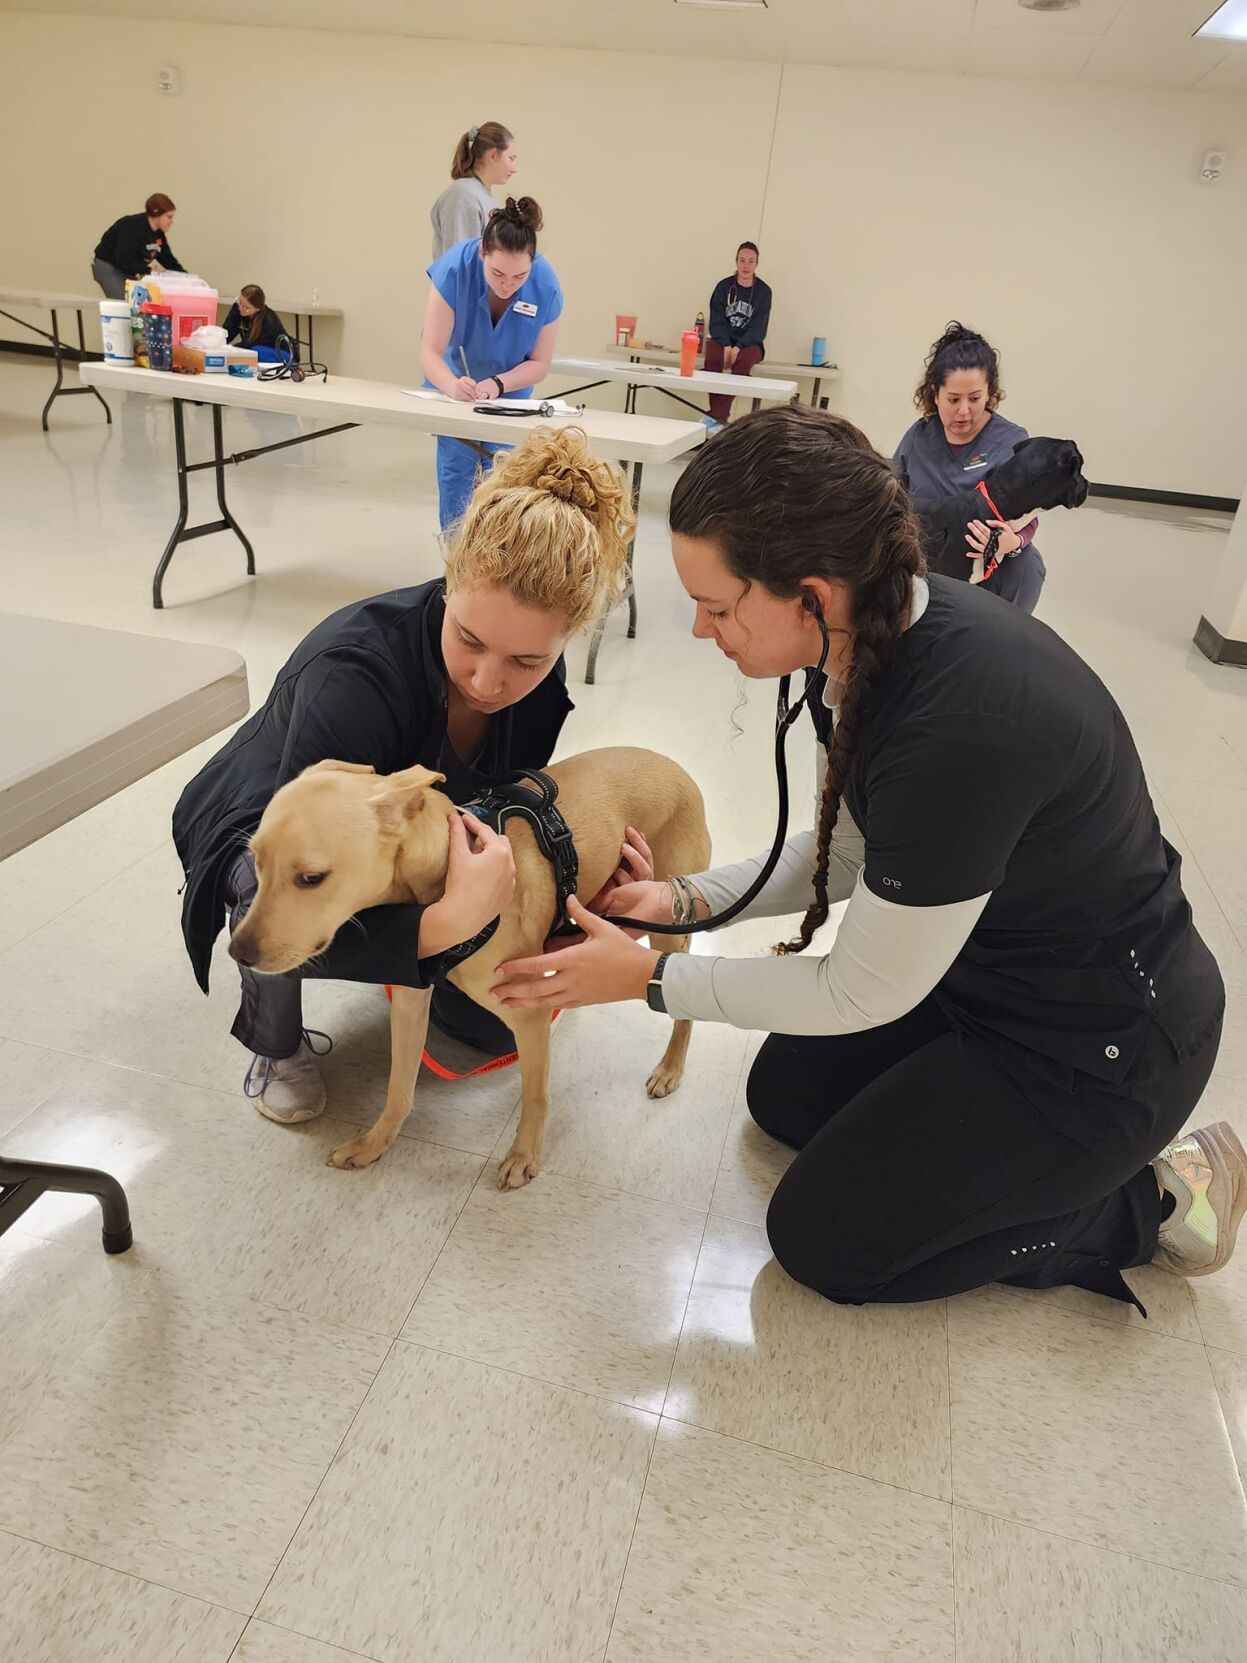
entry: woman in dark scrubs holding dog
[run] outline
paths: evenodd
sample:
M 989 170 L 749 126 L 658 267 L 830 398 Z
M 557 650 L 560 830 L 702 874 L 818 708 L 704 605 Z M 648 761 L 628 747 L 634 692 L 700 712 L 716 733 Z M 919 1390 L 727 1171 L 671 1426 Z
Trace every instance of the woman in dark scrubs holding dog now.
M 979 482 L 988 470 L 1009 458 L 1017 444 L 1028 437 L 1027 431 L 999 414 L 998 406 L 1004 396 L 999 377 L 999 355 L 982 336 L 953 321 L 932 347 L 914 400 L 922 415 L 900 439 L 893 460 L 919 512 Z M 1047 572 L 1033 541 L 1037 520 L 1016 526 L 993 520 L 972 519 L 966 529 L 966 559 L 981 557 L 993 528 L 1000 528 L 1000 564 L 983 586 L 1030 613 L 1035 610 Z
M 747 677 L 767 679 L 817 665 L 826 630 L 828 658 L 812 700 L 823 766 L 815 828 L 792 836 L 771 879 L 743 917 L 804 913 L 797 940 L 769 959 L 666 955 L 577 906 L 584 939 L 560 952 L 504 966 L 499 995 L 507 1006 L 570 1006 L 639 998 L 669 1015 L 769 1032 L 748 1076 L 748 1107 L 762 1129 L 799 1151 L 770 1201 L 768 1231 L 776 1259 L 795 1279 L 842 1303 L 928 1301 L 997 1281 L 1026 1286 L 1075 1285 L 1132 1301 L 1120 1270 L 1152 1261 L 1181 1276 L 1213 1272 L 1228 1259 L 1247 1198 L 1247 1157 L 1227 1124 L 1181 1136 L 1214 1068 L 1224 1012 L 1223 982 L 1182 892 L 1179 855 L 1163 840 L 1127 724 L 1103 684 L 1053 631 L 963 582 L 925 574 L 916 517 L 893 468 L 848 421 L 793 404 L 740 419 L 696 453 L 674 488 L 669 516 L 676 569 L 696 608 L 693 635 L 713 642 Z M 719 912 L 752 884 L 761 857 L 667 883 L 624 883 L 602 903 L 611 918 L 669 920 L 687 883 L 700 917 Z M 848 908 L 827 950 L 804 954 L 833 902 Z
M 538 431 L 499 460 L 478 488 L 450 545 L 445 578 L 357 602 L 330 616 L 306 638 L 277 676 L 269 698 L 186 787 L 174 813 L 173 835 L 186 875 L 181 927 L 198 982 L 207 993 L 213 944 L 228 916 L 233 929 L 257 891 L 255 864 L 247 846 L 274 791 L 314 764 L 331 759 L 366 764 L 382 775 L 419 764 L 443 773 L 454 801 L 465 802 L 500 773 L 547 763 L 572 705 L 564 686 L 563 648 L 619 594 L 633 515 L 618 473 L 592 455 L 578 430 Z M 436 956 L 473 935 L 499 913 L 515 886 L 508 840 L 467 815 L 451 821 L 450 871 L 445 895 L 434 903 L 380 906 L 360 914 L 314 962 L 294 975 L 267 977 L 241 965 L 241 1004 L 231 1032 L 252 1055 L 243 1090 L 262 1114 L 281 1123 L 303 1122 L 323 1112 L 327 1094 L 302 1016 L 302 976 L 423 988 L 436 978 Z M 509 1029 L 446 982 L 433 994 L 433 1023 L 440 1032 L 494 1058 L 515 1048 Z M 625 847 L 619 876 L 643 870 L 644 843 Z

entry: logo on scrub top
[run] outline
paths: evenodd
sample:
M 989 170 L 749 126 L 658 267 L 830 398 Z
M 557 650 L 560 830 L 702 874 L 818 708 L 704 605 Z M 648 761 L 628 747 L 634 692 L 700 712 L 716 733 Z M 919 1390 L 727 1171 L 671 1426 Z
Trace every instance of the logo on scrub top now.
M 528 317 L 536 317 L 538 312 L 538 306 L 534 303 L 522 301 L 517 301 L 513 307 L 513 311 L 520 315 Z

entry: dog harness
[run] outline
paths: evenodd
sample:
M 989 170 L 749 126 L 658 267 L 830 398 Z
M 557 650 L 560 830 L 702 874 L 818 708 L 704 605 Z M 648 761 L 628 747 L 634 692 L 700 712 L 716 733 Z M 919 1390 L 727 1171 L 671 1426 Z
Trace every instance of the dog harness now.
M 484 791 L 461 807 L 497 833 L 504 834 L 506 822 L 517 815 L 531 827 L 541 852 L 553 869 L 556 892 L 555 918 L 549 936 L 579 933 L 567 914 L 567 901 L 577 893 L 578 860 L 570 828 L 556 805 L 558 786 L 550 776 L 538 770 L 526 770 L 501 776 Z M 468 941 L 455 945 L 435 957 L 426 972 L 431 983 L 444 981 L 449 972 L 485 945 L 496 932 L 500 919 L 496 917 Z

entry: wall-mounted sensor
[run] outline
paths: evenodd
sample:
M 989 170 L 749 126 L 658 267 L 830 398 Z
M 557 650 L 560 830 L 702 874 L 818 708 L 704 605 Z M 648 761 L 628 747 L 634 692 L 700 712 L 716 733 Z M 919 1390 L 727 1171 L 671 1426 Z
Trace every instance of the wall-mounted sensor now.
M 175 67 L 163 67 L 158 69 L 156 85 L 159 92 L 168 95 L 177 95 L 181 92 L 182 79 L 180 70 Z
M 1221 179 L 1226 163 L 1226 153 L 1216 150 L 1208 150 L 1202 158 L 1200 173 L 1201 180 L 1208 183 L 1212 183 Z

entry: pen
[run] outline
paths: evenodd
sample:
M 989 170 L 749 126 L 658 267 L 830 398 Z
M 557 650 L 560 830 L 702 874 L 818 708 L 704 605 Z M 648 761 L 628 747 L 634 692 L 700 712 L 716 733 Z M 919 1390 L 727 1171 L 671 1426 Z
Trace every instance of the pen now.
M 471 376 L 465 350 L 461 344 L 458 350 L 463 372 L 465 378 L 471 379 Z

